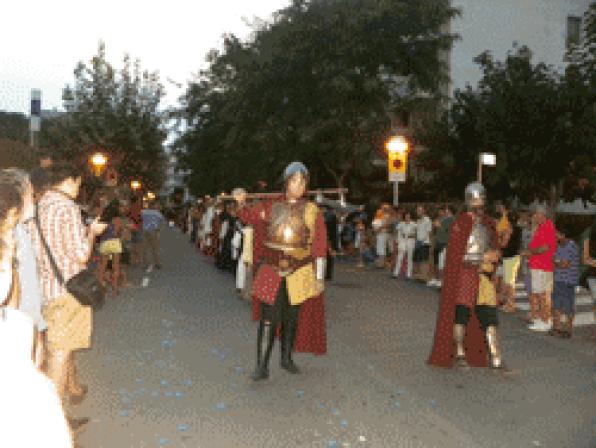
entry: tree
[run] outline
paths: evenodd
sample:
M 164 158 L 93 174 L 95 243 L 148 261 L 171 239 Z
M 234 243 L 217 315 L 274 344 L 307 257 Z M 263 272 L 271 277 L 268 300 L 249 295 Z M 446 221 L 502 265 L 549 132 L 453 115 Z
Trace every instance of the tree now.
M 483 77 L 476 88 L 469 87 L 462 91 L 457 91 L 452 106 L 439 122 L 429 124 L 417 137 L 431 150 L 425 155 L 426 163 L 438 164 L 436 182 L 446 188 L 452 188 L 452 195 L 460 196 L 465 184 L 475 178 L 479 152 L 486 151 L 496 153 L 498 162 L 495 169 L 486 170 L 484 178 L 494 198 L 518 195 L 522 200 L 549 199 L 554 203 L 562 192 L 562 180 L 569 172 L 573 161 L 586 154 L 581 132 L 594 132 L 594 120 L 590 123 L 584 117 L 589 111 L 582 91 L 545 64 L 532 64 L 530 50 L 525 46 L 512 51 L 503 62 L 494 61 L 490 54 L 485 52 L 475 59 L 483 70 Z
M 26 116 L 21 113 L 13 113 L 0 111 L 0 138 L 3 138 L 21 142 L 22 143 L 27 143 L 28 141 L 29 122 Z
M 93 57 L 89 66 L 80 61 L 76 68 L 74 86 L 66 86 L 63 97 L 68 114 L 45 122 L 41 137 L 43 145 L 54 148 L 60 156 L 77 160 L 84 165 L 92 151 L 101 150 L 108 153 L 111 164 L 116 168 L 123 179 L 140 178 L 146 187 L 157 190 L 163 181 L 164 165 L 163 145 L 167 135 L 165 127 L 166 114 L 159 109 L 164 92 L 157 73 L 142 72 L 139 60 L 132 63 L 128 54 L 124 57 L 122 70 L 115 69 L 105 58 L 105 45 L 100 42 L 97 55 Z
M 209 193 L 231 188 L 239 184 L 251 185 L 262 179 L 270 185 L 276 182 L 284 165 L 292 160 L 299 159 L 310 165 L 314 184 L 332 184 L 351 187 L 374 174 L 370 161 L 380 152 L 391 129 L 392 115 L 409 93 L 426 91 L 438 98 L 440 83 L 445 80 L 445 72 L 439 53 L 449 48 L 454 37 L 440 30 L 456 12 L 447 1 L 425 0 L 416 1 L 392 0 L 381 2 L 370 0 L 333 1 L 329 0 L 307 1 L 295 0 L 290 6 L 277 12 L 271 22 L 259 25 L 250 41 L 244 43 L 232 35 L 225 36 L 223 52 L 212 51 L 208 57 L 209 68 L 187 89 L 178 116 L 186 125 L 176 143 L 181 168 L 194 170 L 188 181 L 194 193 Z M 379 169 L 375 174 L 381 178 L 386 174 Z

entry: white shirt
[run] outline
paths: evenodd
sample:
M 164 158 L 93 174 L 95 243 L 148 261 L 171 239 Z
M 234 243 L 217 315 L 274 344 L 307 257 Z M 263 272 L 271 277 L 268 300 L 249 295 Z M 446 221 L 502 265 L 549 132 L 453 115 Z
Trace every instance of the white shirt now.
M 415 238 L 417 230 L 417 223 L 412 221 L 408 222 L 403 221 L 398 224 L 398 242 L 405 241 Z
M 32 319 L 26 314 L 14 309 L 0 309 L 0 423 L 0 447 L 37 447 L 72 448 L 72 441 L 70 431 L 57 393 L 52 382 L 36 369 L 31 359 L 34 324 Z
M 416 227 L 416 239 L 424 244 L 430 244 L 430 235 L 432 231 L 432 222 L 428 216 L 424 216 L 417 220 Z

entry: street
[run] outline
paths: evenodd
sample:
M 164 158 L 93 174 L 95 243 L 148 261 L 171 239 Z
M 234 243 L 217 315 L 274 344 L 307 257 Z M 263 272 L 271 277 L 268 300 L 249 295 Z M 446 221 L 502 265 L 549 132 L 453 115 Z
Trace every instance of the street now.
M 81 448 L 158 447 L 228 448 L 239 447 L 475 447 L 567 447 L 588 448 L 596 446 L 596 344 L 586 339 L 591 327 L 579 328 L 570 341 L 529 332 L 518 316 L 500 315 L 505 363 L 520 373 L 507 379 L 482 368 L 462 373 L 427 366 L 440 294 L 419 284 L 393 280 L 385 270 L 358 270 L 350 263 L 337 263 L 336 276 L 326 290 L 328 354 L 322 357 L 298 354 L 293 358 L 304 373 L 294 376 L 279 368 L 279 341 L 274 348 L 268 381 L 254 383 L 248 378 L 254 367 L 257 324 L 250 320 L 250 303 L 237 299 L 233 277 L 216 269 L 211 261 L 198 253 L 178 230 L 167 229 L 162 240 L 164 268 L 147 274 L 132 269 L 133 286 L 116 298 L 109 299 L 103 309 L 95 314 L 93 349 L 78 356 L 82 379 L 89 387 L 88 399 L 73 412 L 92 419 L 77 435 Z M 148 287 L 140 286 L 145 275 L 149 278 Z

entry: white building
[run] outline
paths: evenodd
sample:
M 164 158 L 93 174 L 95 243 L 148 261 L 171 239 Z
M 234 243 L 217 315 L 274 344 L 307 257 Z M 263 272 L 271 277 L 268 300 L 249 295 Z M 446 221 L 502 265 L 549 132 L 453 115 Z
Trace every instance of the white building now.
M 565 65 L 565 54 L 568 45 L 580 40 L 581 20 L 593 0 L 452 0 L 452 6 L 461 10 L 461 15 L 450 23 L 450 32 L 460 35 L 461 39 L 455 42 L 453 48 L 448 57 L 449 73 L 451 81 L 447 91 L 451 99 L 455 89 L 462 89 L 468 84 L 475 86 L 482 77 L 479 65 L 472 60 L 487 49 L 496 60 L 503 61 L 515 43 L 529 47 L 533 56 L 533 63 L 543 62 L 557 67 L 562 70 Z

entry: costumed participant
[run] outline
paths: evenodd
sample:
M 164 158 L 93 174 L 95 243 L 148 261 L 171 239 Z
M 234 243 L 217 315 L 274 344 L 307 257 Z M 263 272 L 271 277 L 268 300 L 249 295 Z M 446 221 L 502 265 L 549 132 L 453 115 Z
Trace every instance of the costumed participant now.
M 296 350 L 323 354 L 326 350 L 323 291 L 327 250 L 327 238 L 324 218 L 315 203 L 304 200 L 309 174 L 305 166 L 299 162 L 292 162 L 284 172 L 285 189 L 284 197 L 279 200 L 262 202 L 252 207 L 243 207 L 247 195 L 239 194 L 235 197 L 240 206 L 238 217 L 255 228 L 255 241 L 254 258 L 256 273 L 253 283 L 253 316 L 260 319 L 257 342 L 257 363 L 252 379 L 256 381 L 269 378 L 268 365 L 274 343 L 277 325 L 281 323 L 281 367 L 291 373 L 296 374 L 299 370 L 292 359 L 292 352 L 296 341 Z
M 206 201 L 206 209 L 203 215 L 202 220 L 202 250 L 205 255 L 209 255 L 211 252 L 213 236 L 212 233 L 212 228 L 213 220 L 215 213 L 215 209 L 213 200 L 207 196 Z
M 489 363 L 487 357 L 487 345 L 491 369 L 505 373 L 511 372 L 504 366 L 497 331 L 498 326 L 496 295 L 494 284 L 489 277 L 493 275 L 494 265 L 498 260 L 499 254 L 497 248 L 498 243 L 493 220 L 484 214 L 485 190 L 481 183 L 475 182 L 468 185 L 465 191 L 465 199 L 467 210 L 461 213 L 452 225 L 448 243 L 443 286 L 432 351 L 428 362 L 433 365 L 450 368 L 455 364 L 458 368 L 479 367 L 487 367 Z
M 336 254 L 339 248 L 338 245 L 338 237 L 337 233 L 338 223 L 336 213 L 329 206 L 325 207 L 324 217 L 326 226 L 328 241 L 327 266 L 325 280 L 332 280 L 334 272 L 334 263 Z
M 387 248 L 389 236 L 390 220 L 390 206 L 387 204 L 383 204 L 377 211 L 374 219 L 372 225 L 376 233 L 376 252 L 378 257 L 377 262 L 377 267 L 384 267 L 387 254 Z
M 234 236 L 236 228 L 236 218 L 235 203 L 226 203 L 220 219 L 221 225 L 219 235 L 219 246 L 218 253 L 216 257 L 216 265 L 219 269 L 234 272 L 235 265 L 232 258 L 232 240 Z

